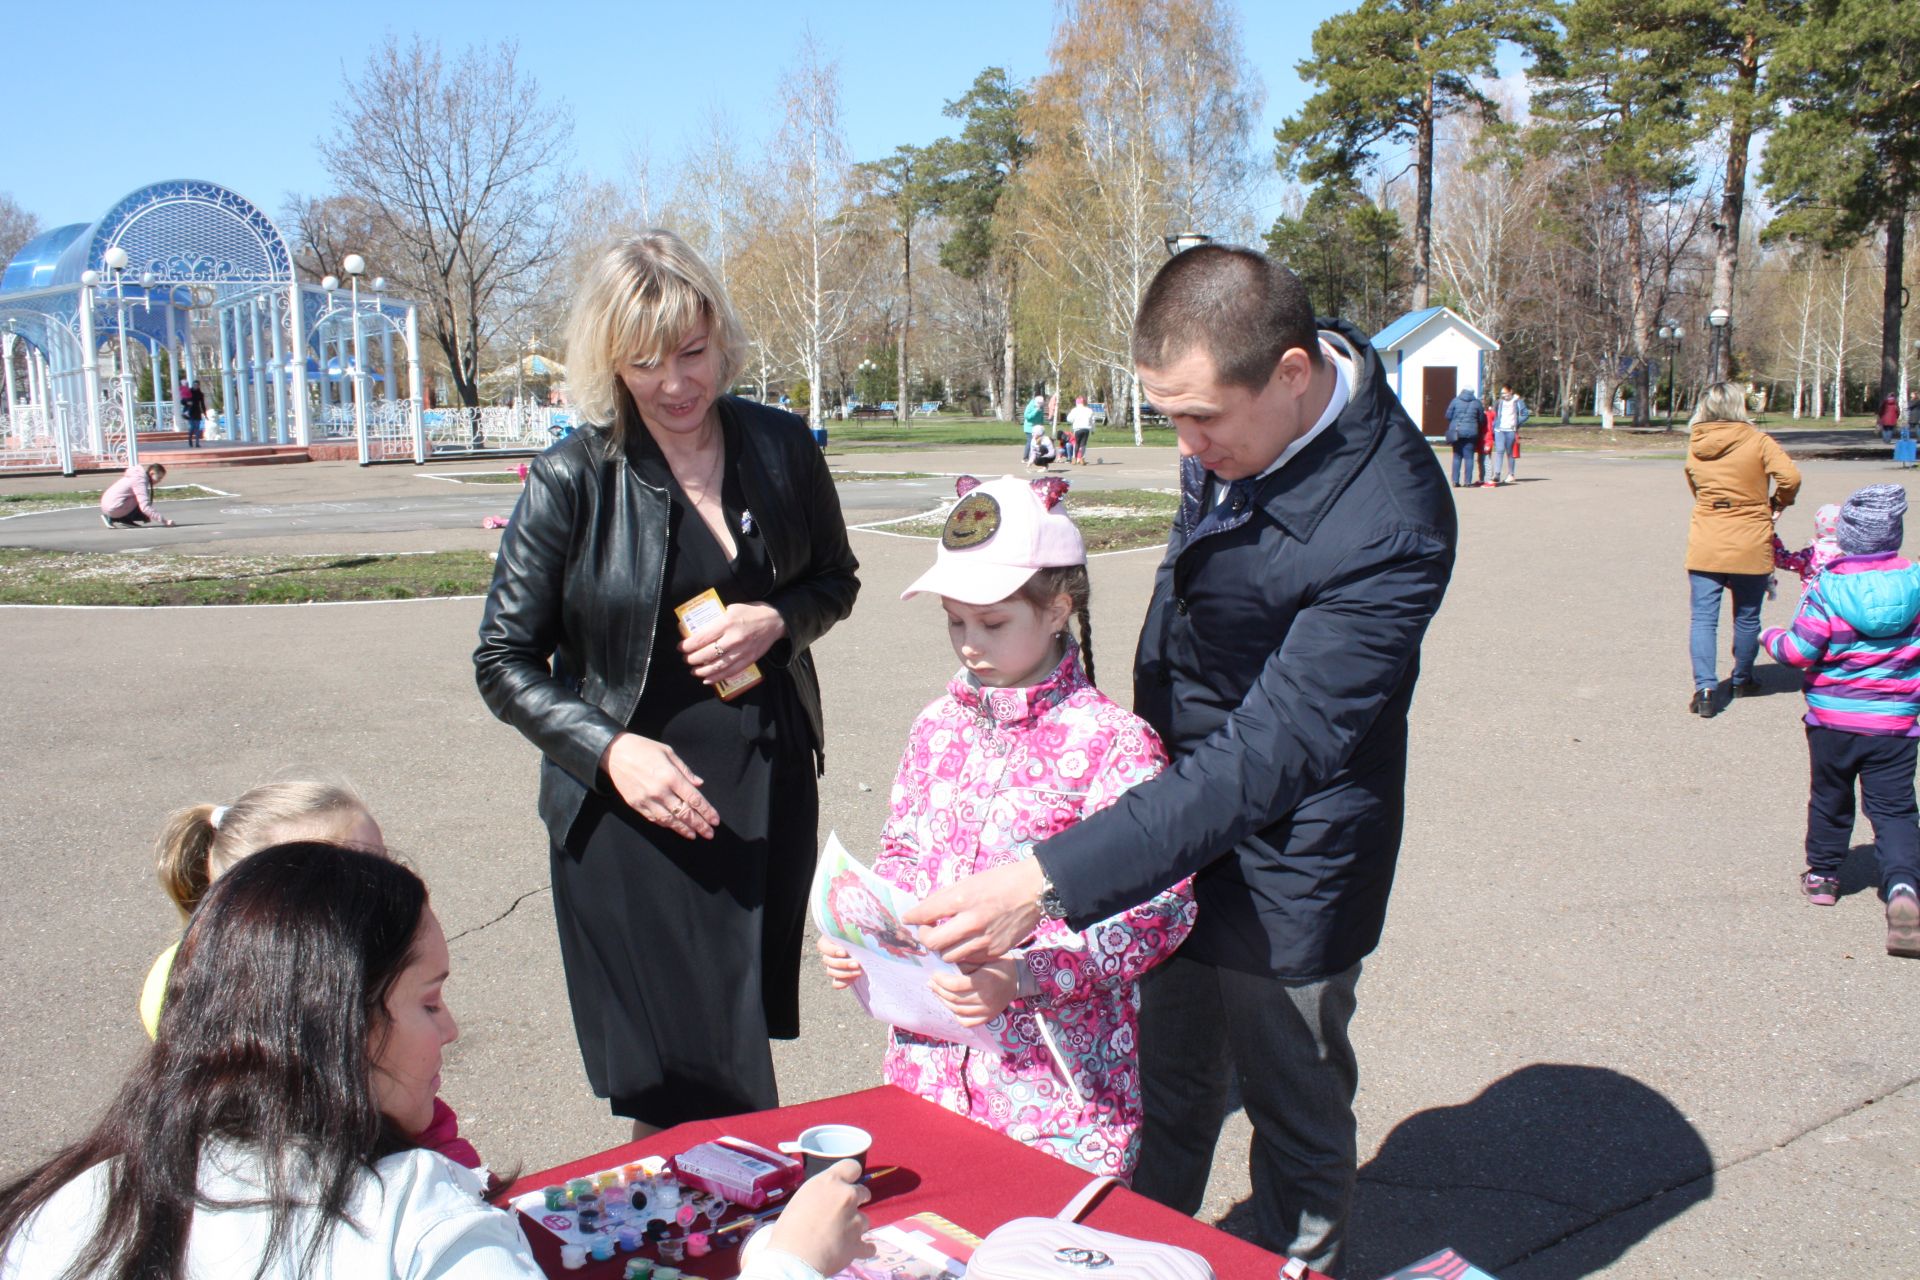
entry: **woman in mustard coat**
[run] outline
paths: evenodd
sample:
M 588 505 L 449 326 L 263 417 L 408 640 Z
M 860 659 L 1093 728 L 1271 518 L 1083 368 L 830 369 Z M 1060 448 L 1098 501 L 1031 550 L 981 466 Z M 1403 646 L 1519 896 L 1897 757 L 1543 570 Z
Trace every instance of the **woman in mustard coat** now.
M 1686 560 L 1691 593 L 1690 648 L 1695 692 L 1688 709 L 1703 718 L 1715 715 L 1717 626 L 1723 591 L 1732 593 L 1734 614 L 1732 694 L 1739 697 L 1751 691 L 1766 584 L 1772 569 L 1773 520 L 1794 501 L 1802 481 L 1797 469 L 1774 439 L 1754 427 L 1747 413 L 1745 388 L 1740 383 L 1722 382 L 1710 386 L 1695 409 L 1686 466 L 1687 479 L 1694 498 Z

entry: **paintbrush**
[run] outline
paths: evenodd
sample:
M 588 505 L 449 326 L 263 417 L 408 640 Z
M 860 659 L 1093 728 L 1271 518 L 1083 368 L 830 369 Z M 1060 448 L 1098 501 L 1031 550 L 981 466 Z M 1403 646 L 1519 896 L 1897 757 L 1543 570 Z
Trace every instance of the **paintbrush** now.
M 754 1226 L 778 1216 L 788 1205 L 784 1203 L 752 1213 L 720 1226 L 708 1233 L 710 1237 L 719 1237 Z M 866 1172 L 861 1181 L 870 1187 L 874 1182 L 899 1170 L 899 1166 L 888 1166 Z

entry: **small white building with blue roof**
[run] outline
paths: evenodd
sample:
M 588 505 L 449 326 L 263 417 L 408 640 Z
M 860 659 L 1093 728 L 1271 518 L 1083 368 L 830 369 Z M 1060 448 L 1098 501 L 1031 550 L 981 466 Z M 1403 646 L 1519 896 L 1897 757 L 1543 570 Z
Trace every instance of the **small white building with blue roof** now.
M 1437 306 L 1406 313 L 1375 335 L 1371 340 L 1383 363 L 1387 377 L 1404 409 L 1427 437 L 1444 436 L 1446 407 L 1461 388 L 1469 388 L 1485 400 L 1486 353 L 1499 350 L 1499 343 L 1446 307 Z

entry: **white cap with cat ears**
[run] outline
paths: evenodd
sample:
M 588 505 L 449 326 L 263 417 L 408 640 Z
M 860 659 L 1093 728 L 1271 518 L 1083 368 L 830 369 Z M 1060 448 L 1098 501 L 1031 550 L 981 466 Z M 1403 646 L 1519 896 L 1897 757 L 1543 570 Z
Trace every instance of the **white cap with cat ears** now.
M 1063 478 L 1024 480 L 1010 475 L 985 483 L 966 475 L 955 483 L 960 500 L 950 512 L 942 532 L 934 566 L 903 592 L 902 599 L 929 592 L 973 605 L 993 604 L 1011 597 L 1038 569 L 1085 564 L 1087 556 L 1080 531 L 1058 505 L 1070 486 Z

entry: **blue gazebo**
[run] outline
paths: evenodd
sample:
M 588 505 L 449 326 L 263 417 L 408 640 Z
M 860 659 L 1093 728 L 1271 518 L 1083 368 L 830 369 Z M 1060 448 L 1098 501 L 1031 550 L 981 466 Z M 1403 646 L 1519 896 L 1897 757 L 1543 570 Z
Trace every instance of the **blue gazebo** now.
M 413 305 L 387 296 L 378 278 L 362 297 L 359 255 L 348 256 L 350 302 L 332 276 L 318 285 L 299 282 L 284 238 L 268 215 L 235 192 L 207 181 L 179 180 L 151 184 L 132 192 L 94 222 L 55 227 L 25 244 L 0 275 L 0 362 L 5 368 L 5 428 L 0 441 L 0 470 L 26 468 L 124 465 L 138 460 L 140 434 L 184 427 L 172 389 L 182 380 L 220 379 L 226 435 L 238 442 L 310 445 L 318 428 L 357 438 L 361 462 L 398 453 L 426 454 L 420 425 L 417 320 Z M 152 400 L 135 402 L 136 361 L 151 371 Z M 396 339 L 403 349 L 408 400 L 397 399 Z M 313 368 L 344 371 L 344 377 L 312 376 Z M 103 380 L 102 352 L 112 358 Z

